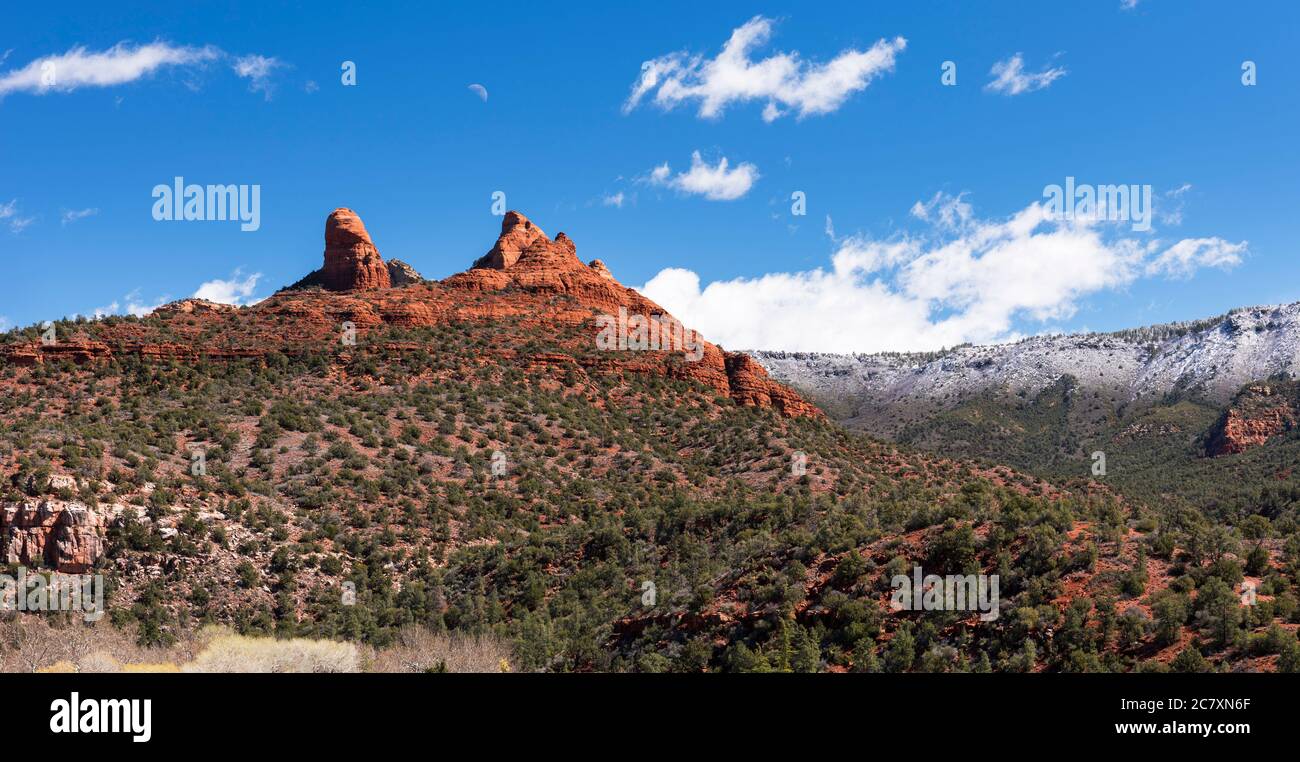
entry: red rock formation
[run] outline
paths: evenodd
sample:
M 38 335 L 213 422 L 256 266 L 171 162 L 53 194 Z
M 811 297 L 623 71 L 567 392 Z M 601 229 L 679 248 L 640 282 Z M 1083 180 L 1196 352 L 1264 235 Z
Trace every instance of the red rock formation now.
M 363 291 L 390 288 L 390 278 L 388 270 L 359 217 L 351 209 L 339 208 L 331 213 L 326 222 L 324 264 L 320 272 L 320 286 L 333 291 Z
M 792 417 L 821 415 L 819 410 L 788 388 L 772 381 L 759 363 L 744 353 L 724 353 L 731 397 L 744 405 L 760 407 L 776 407 L 784 414 Z
M 83 573 L 89 570 L 105 551 L 102 524 L 97 514 L 82 504 L 47 499 L 9 504 L 0 509 L 0 558 L 7 564 L 35 567 L 52 567 L 64 573 Z
M 1211 457 L 1239 453 L 1264 444 L 1271 438 L 1296 426 L 1300 417 L 1292 400 L 1278 389 L 1266 384 L 1256 384 L 1248 387 L 1236 398 L 1212 431 L 1205 450 Z
M 523 251 L 539 238 L 549 242 L 544 232 L 520 213 L 510 210 L 503 218 L 501 232 L 497 242 L 489 252 L 473 263 L 472 268 L 484 268 L 502 270 L 513 266 L 520 257 Z
M 633 289 L 622 286 L 600 259 L 584 265 L 576 254 L 576 245 L 562 232 L 553 240 L 523 215 L 512 211 L 504 218 L 501 234 L 493 248 L 468 271 L 448 278 L 443 284 L 449 288 L 480 292 L 499 292 L 511 287 L 531 293 L 561 295 L 571 298 L 578 307 L 573 315 L 551 314 L 556 319 L 573 319 L 594 326 L 597 314 L 611 315 L 623 308 L 630 314 L 672 319 L 666 310 Z M 618 365 L 652 373 L 704 383 L 742 405 L 776 408 L 788 416 L 821 416 L 822 412 L 792 391 L 770 379 L 763 367 L 744 354 L 724 352 L 692 332 L 692 336 L 703 344 L 704 352 L 698 360 L 672 364 L 662 355 L 683 353 L 652 352 L 650 357 L 640 357 L 640 352 L 619 352 Z M 585 362 L 598 371 L 598 363 Z
M 106 359 L 112 356 L 112 349 L 103 342 L 74 338 L 49 344 L 34 342 L 9 345 L 0 350 L 0 356 L 7 362 L 21 366 L 31 366 L 63 360 L 69 360 L 77 364 Z
M 239 308 L 233 305 L 214 302 L 205 299 L 193 298 L 185 298 L 158 307 L 154 312 L 166 315 L 174 313 L 179 314 L 228 314 L 236 312 Z
M 678 324 L 664 309 L 635 290 L 621 285 L 600 259 L 585 265 L 577 256 L 575 243 L 562 232 L 552 239 L 522 214 L 508 212 L 495 245 L 468 270 L 440 282 L 424 281 L 390 289 L 389 272 L 357 216 L 345 208 L 331 214 L 326 227 L 325 267 L 258 304 L 236 309 L 191 299 L 165 306 L 143 321 L 100 326 L 91 335 L 112 341 L 71 340 L 46 347 L 36 342 L 0 347 L 0 358 L 17 365 L 34 365 L 59 356 L 82 362 L 129 354 L 160 362 L 256 358 L 275 353 L 294 355 L 317 352 L 323 344 L 338 345 L 348 323 L 359 346 L 386 326 L 416 328 L 463 321 L 509 321 L 541 335 L 552 336 L 563 326 L 577 327 L 590 338 L 572 349 L 572 362 L 558 363 L 514 356 L 512 347 L 492 348 L 495 360 L 535 367 L 580 368 L 585 373 L 614 375 L 635 372 L 699 383 L 741 405 L 774 408 L 788 416 L 822 416 L 819 410 L 768 376 L 764 369 L 745 355 L 727 353 L 692 331 L 680 334 L 684 345 L 657 345 L 655 350 L 597 351 L 601 316 L 626 315 Z
M 391 286 L 396 288 L 416 283 L 423 282 L 424 278 L 412 267 L 408 264 L 398 259 L 391 259 L 386 264 L 386 269 L 388 270 Z
M 585 265 L 578 259 L 574 242 L 564 233 L 559 233 L 553 241 L 537 226 L 521 214 L 511 211 L 504 217 L 501 234 L 493 248 L 468 271 L 450 277 L 442 283 L 450 288 L 474 291 L 499 291 L 511 286 L 534 293 L 567 295 L 582 305 L 604 312 L 614 312 L 621 306 L 639 314 L 665 314 L 664 310 L 635 291 L 618 283 L 602 263 L 599 268 Z

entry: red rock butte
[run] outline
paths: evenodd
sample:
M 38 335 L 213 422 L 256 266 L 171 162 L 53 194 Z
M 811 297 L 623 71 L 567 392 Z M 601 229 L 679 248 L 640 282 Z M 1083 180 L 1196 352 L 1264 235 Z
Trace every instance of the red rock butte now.
M 389 326 L 408 328 L 471 321 L 505 321 L 542 337 L 554 337 L 559 326 L 576 326 L 592 343 L 571 348 L 572 354 L 529 354 L 519 347 L 496 347 L 483 354 L 499 354 L 499 362 L 537 367 L 577 369 L 590 374 L 640 373 L 703 384 L 740 405 L 775 409 L 784 415 L 823 417 L 821 411 L 788 388 L 772 380 L 759 364 L 743 353 L 726 352 L 693 333 L 698 357 L 684 362 L 684 351 L 588 351 L 595 346 L 598 316 L 625 312 L 649 319 L 673 319 L 667 311 L 632 288 L 623 287 L 600 259 L 585 265 L 577 256 L 575 243 L 562 232 L 553 239 L 525 216 L 512 210 L 504 216 L 496 243 L 467 270 L 441 281 L 425 281 L 406 265 L 385 264 L 359 216 L 347 207 L 334 210 L 326 221 L 323 267 L 252 307 L 226 308 L 190 300 L 160 308 L 138 323 L 100 327 L 91 335 L 65 337 L 49 346 L 34 341 L 0 348 L 0 361 L 27 366 L 61 358 L 82 363 L 130 353 L 151 360 L 233 360 L 263 357 L 272 352 L 291 354 L 335 342 L 339 324 L 350 322 L 361 337 Z M 255 332 L 257 341 L 240 338 Z M 395 280 L 396 271 L 410 271 Z
M 390 288 L 391 283 L 388 271 L 359 216 L 349 208 L 337 208 L 326 219 L 324 259 L 322 268 L 313 274 L 321 287 L 333 291 L 364 291 Z
M 327 217 L 325 228 L 325 245 L 322 266 L 288 288 L 293 289 L 316 287 L 335 292 L 370 291 L 390 288 L 393 284 L 392 273 L 410 269 L 404 264 L 394 267 L 385 264 L 359 216 L 349 208 L 337 208 Z M 402 278 L 403 282 L 408 282 L 410 278 Z

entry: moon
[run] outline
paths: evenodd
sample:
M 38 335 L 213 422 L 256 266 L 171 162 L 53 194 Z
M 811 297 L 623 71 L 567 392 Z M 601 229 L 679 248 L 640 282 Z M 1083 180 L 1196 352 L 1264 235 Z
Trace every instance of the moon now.
M 475 93 L 486 103 L 488 99 L 488 91 L 483 85 L 475 83 L 468 85 L 468 89 Z

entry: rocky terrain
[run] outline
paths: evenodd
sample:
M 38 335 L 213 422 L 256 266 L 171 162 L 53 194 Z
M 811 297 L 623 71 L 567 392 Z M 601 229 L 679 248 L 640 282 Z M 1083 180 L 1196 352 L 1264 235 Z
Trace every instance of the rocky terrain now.
M 752 354 L 779 379 L 793 385 L 847 426 L 943 456 L 1006 464 L 1050 480 L 1084 477 L 1103 480 L 1132 500 L 1182 506 L 1220 521 L 1234 521 L 1272 505 L 1273 495 L 1293 492 L 1300 453 L 1300 396 L 1294 376 L 1300 369 L 1300 304 L 1239 309 L 1217 318 L 1102 334 L 1038 337 L 1007 345 L 959 348 L 930 354 L 839 355 L 756 352 Z
M 1295 581 L 1300 491 L 1288 476 L 1270 483 L 1268 493 L 1202 510 L 1133 493 L 1079 468 L 1045 478 L 1023 469 L 888 444 L 842 427 L 748 356 L 704 342 L 697 358 L 679 349 L 617 349 L 599 344 L 601 318 L 620 312 L 670 320 L 659 306 L 619 282 L 601 259 L 583 263 L 568 235 L 550 236 L 520 213 L 506 214 L 494 245 L 465 272 L 434 282 L 383 258 L 356 212 L 338 208 L 326 221 L 323 267 L 255 305 L 238 308 L 187 298 L 146 316 L 57 321 L 53 343 L 35 325 L 0 335 L 0 558 L 5 565 L 99 572 L 111 581 L 106 626 L 127 634 L 142 648 L 173 648 L 212 623 L 246 635 L 343 640 L 400 650 L 411 629 L 509 644 L 509 663 L 525 670 L 704 671 L 920 671 L 1300 670 Z M 990 623 L 960 611 L 896 611 L 889 606 L 890 579 L 921 563 L 935 573 L 1000 575 L 1002 616 Z M 1006 421 L 1047 426 L 1056 411 L 1104 420 L 1099 401 L 1076 406 L 1070 387 L 1049 384 Z M 1194 437 L 1217 419 L 1195 405 L 1184 415 L 1124 422 L 1135 454 L 1149 448 L 1149 436 Z M 1223 483 L 1241 482 L 1240 465 L 1280 473 L 1270 445 L 1219 458 Z M 2 620 L 0 663 L 41 666 L 22 655 L 24 637 Z M 1274 404 L 1292 393 L 1274 385 L 1237 405 L 1250 421 Z M 1269 437 L 1272 429 L 1227 420 L 1235 438 Z M 1248 579 L 1267 605 L 1242 607 L 1237 590 Z M 1136 471 L 1137 456 L 1115 452 L 1112 474 Z M 96 661 L 65 652 L 59 660 L 73 668 Z M 52 617 L 53 629 L 82 626 Z
M 577 354 L 565 358 L 539 354 L 527 362 L 573 364 L 585 372 L 618 374 L 629 370 L 698 381 L 745 405 L 773 407 L 790 416 L 821 416 L 821 412 L 785 387 L 770 380 L 764 370 L 743 353 L 726 352 L 705 341 L 702 359 L 692 362 L 670 352 L 595 352 L 596 316 L 623 308 L 632 314 L 670 317 L 663 308 L 616 281 L 599 259 L 586 266 L 577 258 L 575 244 L 562 232 L 553 240 L 517 211 L 505 214 L 498 242 L 471 269 L 437 283 L 411 278 L 405 288 L 392 288 L 389 272 L 360 219 L 350 209 L 337 209 L 327 218 L 323 267 L 255 306 L 236 308 L 189 299 L 160 307 L 145 322 L 128 324 L 112 322 L 97 325 L 94 338 L 78 332 L 48 344 L 37 339 L 0 346 L 0 360 L 21 366 L 66 359 L 82 363 L 129 355 L 151 360 L 214 360 L 265 357 L 271 353 L 302 354 L 341 337 L 344 323 L 350 324 L 361 338 L 384 327 L 419 328 L 473 320 L 510 320 L 519 325 L 564 324 L 587 329 L 590 338 L 576 346 Z M 518 358 L 513 346 L 494 351 L 500 357 Z M 284 324 L 287 330 L 264 330 L 271 324 Z
M 984 392 L 1002 390 L 1022 396 L 1033 396 L 1068 376 L 1083 390 L 1100 393 L 1120 405 L 1137 405 L 1174 393 L 1191 393 L 1212 403 L 1225 405 L 1243 386 L 1282 373 L 1300 376 L 1300 303 L 1239 309 L 1217 318 L 1110 333 L 1036 337 L 1006 345 L 964 346 L 937 353 L 860 355 L 766 352 L 749 353 L 777 378 L 804 391 L 833 410 L 835 417 L 889 438 L 896 435 L 911 413 L 950 409 Z
M 79 502 L 48 498 L 0 504 L 0 558 L 5 564 L 22 565 L 34 568 L 48 567 L 64 573 L 86 573 L 102 557 L 104 550 L 103 520 L 100 513 Z
M 1272 439 L 1295 429 L 1300 421 L 1300 390 L 1295 382 L 1279 381 L 1272 383 L 1252 384 L 1243 389 L 1234 399 L 1210 433 L 1206 448 L 1209 457 L 1244 453 L 1249 449 L 1266 445 Z

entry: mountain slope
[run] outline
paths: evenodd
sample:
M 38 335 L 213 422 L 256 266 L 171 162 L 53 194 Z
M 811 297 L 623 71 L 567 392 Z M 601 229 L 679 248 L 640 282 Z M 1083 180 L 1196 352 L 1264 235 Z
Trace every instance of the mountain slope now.
M 1300 396 L 1288 375 L 1297 371 L 1296 349 L 1300 344 L 1300 304 L 1237 310 L 1215 319 L 1102 334 L 1042 337 L 1002 346 L 957 348 L 943 353 L 865 356 L 752 353 L 776 376 L 802 390 L 837 419 L 854 428 L 945 456 L 1004 463 L 1048 479 L 1097 478 L 1107 482 L 1133 500 L 1181 505 L 1208 512 L 1218 520 L 1239 518 L 1270 499 L 1260 497 L 1263 490 L 1294 487 L 1293 464 L 1300 456 L 1295 423 L 1300 419 Z
M 1006 345 L 964 346 L 937 353 L 860 355 L 766 352 L 749 353 L 776 377 L 810 394 L 815 400 L 833 410 L 833 416 L 885 436 L 894 436 L 913 410 L 950 409 L 982 392 L 1003 391 L 1022 396 L 1035 395 L 1070 375 L 1079 388 L 1098 394 L 1120 407 L 1186 392 L 1215 404 L 1224 404 L 1244 385 L 1282 373 L 1300 375 L 1300 302 L 1286 305 L 1238 309 L 1217 318 L 1102 334 L 1036 337 Z
M 1199 634 L 1191 612 L 1158 633 L 1146 613 L 1184 577 L 1194 586 L 1238 583 L 1246 547 L 1224 540 L 1208 555 L 1204 525 L 1117 497 L 1106 485 L 1075 480 L 1053 484 L 1002 466 L 979 465 L 887 445 L 845 430 L 749 359 L 704 342 L 701 352 L 601 348 L 599 320 L 612 312 L 663 315 L 656 305 L 618 283 L 600 261 L 582 264 L 568 236 L 549 237 L 520 214 L 507 215 L 495 246 L 465 274 L 398 287 L 354 213 L 341 209 L 329 221 L 322 273 L 247 308 L 184 299 L 144 318 L 62 321 L 48 344 L 37 327 L 10 331 L 0 341 L 0 470 L 5 476 L 2 544 L 6 565 L 91 566 L 111 579 L 110 619 L 148 644 L 161 643 L 211 621 L 245 632 L 344 638 L 383 646 L 407 625 L 508 639 L 521 668 L 559 670 L 764 670 L 1131 669 L 1168 662 Z M 1002 618 L 986 624 L 968 612 L 893 611 L 888 604 L 891 577 L 922 563 L 935 574 L 1000 574 Z M 1203 649 L 1216 664 L 1273 668 L 1236 640 L 1206 641 Z M 1257 538 L 1267 560 L 1254 574 L 1283 569 L 1281 536 Z M 1293 614 L 1280 610 L 1247 623 L 1255 631 Z M 55 515 L 95 515 L 99 522 L 44 523 Z M 1279 498 L 1277 522 L 1295 514 L 1289 502 Z

